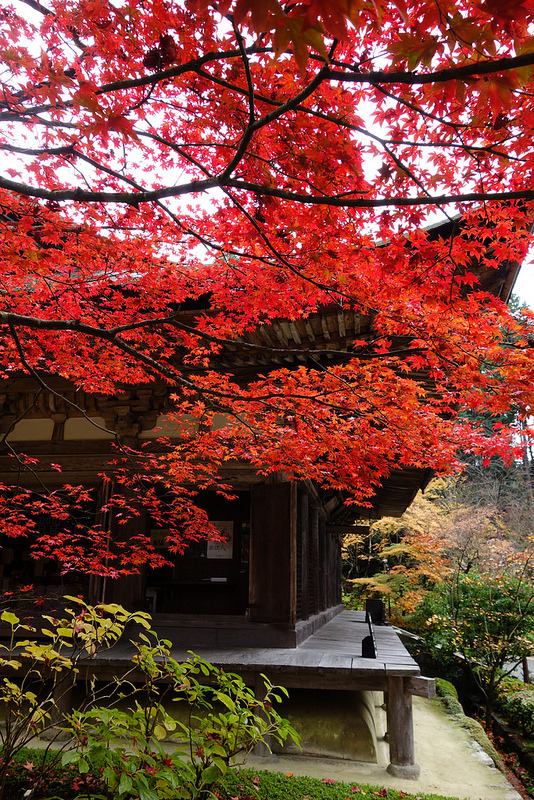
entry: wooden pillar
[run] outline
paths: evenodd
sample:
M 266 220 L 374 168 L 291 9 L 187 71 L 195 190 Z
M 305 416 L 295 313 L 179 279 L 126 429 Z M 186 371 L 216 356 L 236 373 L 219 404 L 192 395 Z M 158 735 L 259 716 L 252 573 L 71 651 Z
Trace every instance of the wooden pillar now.
M 41 734 L 41 738 L 47 740 L 58 741 L 70 738 L 70 734 L 66 731 L 62 731 L 61 727 L 65 720 L 65 716 L 69 715 L 73 712 L 72 694 L 75 682 L 73 673 L 69 670 L 64 670 L 54 675 L 53 700 L 53 704 L 50 709 L 50 721 L 46 728 Z
M 252 621 L 295 624 L 296 620 L 297 588 L 296 540 L 297 520 L 296 484 L 285 482 L 253 486 L 251 494 L 250 582 L 249 590 L 250 616 Z
M 317 614 L 320 610 L 320 565 L 319 542 L 319 516 L 317 508 L 313 507 L 310 510 L 310 609 L 312 614 Z
M 417 780 L 420 774 L 420 769 L 415 760 L 412 701 L 412 696 L 404 692 L 404 679 L 400 676 L 389 676 L 388 681 L 387 708 L 387 723 L 390 757 L 390 762 L 386 770 L 393 776 Z
M 307 619 L 310 615 L 309 583 L 309 495 L 305 489 L 299 487 L 298 494 L 299 505 L 298 524 L 298 529 L 297 568 L 298 573 L 297 582 L 297 619 Z
M 269 735 L 265 736 L 263 741 L 258 742 L 254 748 L 254 755 L 274 761 L 279 760 L 272 752 L 273 735 Z M 262 701 L 265 699 L 266 691 L 265 683 L 263 677 L 259 674 L 255 674 L 254 690 L 255 696 L 257 700 Z M 260 712 L 258 708 L 258 715 L 263 716 Z
M 327 586 L 328 562 L 328 554 L 326 536 L 326 524 L 324 519 L 321 514 L 318 520 L 318 533 L 319 539 L 318 543 L 319 551 L 319 611 L 324 611 L 327 607 Z

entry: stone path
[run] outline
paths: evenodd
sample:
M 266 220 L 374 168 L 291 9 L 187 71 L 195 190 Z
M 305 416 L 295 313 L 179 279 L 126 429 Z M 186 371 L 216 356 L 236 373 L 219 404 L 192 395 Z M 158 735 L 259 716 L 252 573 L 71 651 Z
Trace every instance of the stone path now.
M 362 783 L 399 789 L 416 795 L 420 792 L 474 800 L 520 800 L 520 796 L 465 729 L 451 716 L 447 714 L 438 700 L 430 700 L 414 697 L 414 716 L 416 759 L 421 768 L 421 776 L 417 781 L 395 778 L 386 773 L 387 759 L 387 747 L 384 742 L 379 755 L 380 763 L 374 764 L 333 759 L 282 756 L 271 762 L 253 757 L 246 764 L 250 766 L 298 775 L 347 781 L 355 784 Z

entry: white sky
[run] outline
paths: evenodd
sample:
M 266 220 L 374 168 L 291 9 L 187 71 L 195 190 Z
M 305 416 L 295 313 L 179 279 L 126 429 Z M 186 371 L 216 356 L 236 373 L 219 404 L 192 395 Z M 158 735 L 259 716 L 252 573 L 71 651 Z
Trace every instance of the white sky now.
M 515 284 L 513 291 L 525 304 L 534 309 L 534 253 L 530 252 L 522 266 Z

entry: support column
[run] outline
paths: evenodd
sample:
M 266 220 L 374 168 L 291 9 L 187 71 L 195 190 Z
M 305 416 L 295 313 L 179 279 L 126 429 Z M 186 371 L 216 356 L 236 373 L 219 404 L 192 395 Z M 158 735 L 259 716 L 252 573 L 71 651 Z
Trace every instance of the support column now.
M 420 768 L 415 762 L 412 701 L 412 696 L 404 692 L 404 679 L 400 676 L 390 676 L 388 680 L 387 707 L 387 722 L 390 757 L 390 763 L 386 769 L 392 776 L 417 780 L 420 774 Z
M 297 566 L 296 562 L 297 546 L 297 518 L 296 483 L 281 482 L 269 484 L 257 484 L 252 487 L 251 498 L 250 576 L 249 599 L 251 620 L 255 622 L 280 623 L 293 626 L 297 619 Z
M 273 754 L 271 747 L 274 741 L 274 737 L 270 734 L 265 736 L 263 741 L 258 742 L 255 746 L 253 752 L 255 756 L 258 756 L 274 762 L 278 761 L 278 757 Z M 254 690 L 255 696 L 261 703 L 265 699 L 266 691 L 265 682 L 260 674 L 255 674 Z M 258 707 L 257 713 L 263 717 Z
M 75 682 L 73 674 L 69 669 L 55 674 L 54 678 L 53 697 L 53 704 L 50 710 L 50 719 L 49 723 L 45 729 L 40 735 L 42 739 L 56 741 L 64 740 L 70 738 L 70 733 L 61 730 L 61 726 L 65 721 L 65 717 L 71 714 L 73 710 L 72 694 Z

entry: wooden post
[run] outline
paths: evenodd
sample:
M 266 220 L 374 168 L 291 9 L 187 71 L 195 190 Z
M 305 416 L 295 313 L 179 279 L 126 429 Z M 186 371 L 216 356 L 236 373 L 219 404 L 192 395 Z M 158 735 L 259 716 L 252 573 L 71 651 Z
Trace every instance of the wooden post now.
M 416 780 L 420 774 L 420 768 L 415 762 L 412 702 L 412 696 L 404 692 L 404 679 L 400 676 L 389 676 L 388 681 L 387 708 L 387 721 L 390 756 L 390 762 L 387 768 L 388 773 L 396 777 L 402 777 Z
M 72 698 L 72 694 L 75 682 L 72 672 L 66 670 L 55 674 L 54 678 L 53 697 L 53 704 L 50 711 L 50 722 L 46 729 L 41 733 L 41 738 L 48 740 L 62 740 L 70 738 L 70 734 L 59 729 L 64 722 L 65 715 L 71 714 L 73 709 Z
M 263 741 L 258 742 L 254 748 L 254 755 L 273 761 L 277 761 L 279 759 L 273 753 L 271 747 L 273 740 L 272 734 L 265 736 Z M 266 689 L 264 681 L 260 674 L 256 673 L 254 684 L 254 690 L 255 696 L 259 701 L 263 701 L 265 699 Z M 258 714 L 261 715 L 258 709 Z
M 309 494 L 303 487 L 299 487 L 297 496 L 299 501 L 297 539 L 298 543 L 297 550 L 297 619 L 307 619 L 310 615 L 309 577 Z
M 284 623 L 292 625 L 296 622 L 297 588 L 296 542 L 297 524 L 296 484 L 286 482 L 269 484 L 260 484 L 253 486 L 251 494 L 250 582 L 249 595 L 251 620 L 257 622 Z

